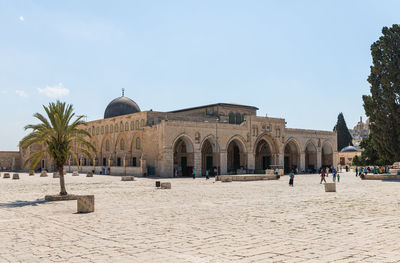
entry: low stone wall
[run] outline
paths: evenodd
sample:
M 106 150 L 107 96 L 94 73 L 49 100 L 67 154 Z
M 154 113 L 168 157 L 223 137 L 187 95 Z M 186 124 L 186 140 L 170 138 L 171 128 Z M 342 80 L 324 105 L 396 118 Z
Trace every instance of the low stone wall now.
M 232 181 L 251 181 L 270 180 L 275 180 L 279 179 L 276 175 L 272 174 L 263 175 L 261 174 L 254 174 L 250 175 L 226 175 L 220 176 L 215 180 L 217 181 L 221 180 L 222 182 L 222 178 L 227 177 L 233 178 L 232 179 Z
M 361 179 L 366 180 L 400 180 L 400 175 L 386 174 L 367 174 L 362 176 Z
M 110 175 L 124 176 L 125 174 L 125 168 L 126 170 L 126 175 L 129 176 L 133 176 L 137 177 L 138 176 L 142 176 L 142 168 L 140 167 L 125 167 L 127 168 L 121 167 L 112 167 L 114 166 L 110 167 Z M 103 166 L 97 166 L 93 168 L 93 167 L 94 166 L 81 166 L 80 165 L 79 170 L 77 166 L 64 166 L 64 168 L 68 173 L 72 173 L 74 171 L 78 171 L 79 173 L 86 174 L 89 172 L 92 172 L 93 169 L 95 170 L 95 174 L 100 174 L 100 172 L 103 173 Z

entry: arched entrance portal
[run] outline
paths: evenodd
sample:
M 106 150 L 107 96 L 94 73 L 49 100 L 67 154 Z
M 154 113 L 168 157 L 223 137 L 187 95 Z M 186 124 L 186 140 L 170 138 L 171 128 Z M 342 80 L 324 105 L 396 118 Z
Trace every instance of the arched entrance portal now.
M 218 169 L 218 163 L 219 159 L 217 155 L 218 154 L 214 154 L 214 149 L 213 144 L 209 141 L 211 140 L 207 139 L 203 143 L 201 151 L 202 157 L 202 174 L 205 175 L 207 170 L 209 171 L 209 175 L 215 175 L 214 173 L 214 169 Z
M 317 150 L 315 146 L 311 143 L 308 143 L 305 150 L 305 168 L 307 173 L 315 172 L 316 169 L 318 169 L 317 164 Z
M 326 167 L 330 168 L 333 167 L 333 151 L 331 145 L 328 143 L 324 143 L 322 149 L 321 153 L 322 167 Z
M 227 149 L 227 169 L 228 173 L 232 173 L 236 174 L 237 170 L 240 169 L 246 169 L 246 160 L 247 160 L 245 151 L 243 146 L 241 142 L 235 139 L 229 143 L 229 145 Z
M 271 169 L 271 165 L 273 165 L 272 151 L 270 146 L 266 140 L 262 139 L 257 143 L 255 155 L 255 169 L 258 171 L 262 171 L 266 169 Z
M 284 165 L 285 173 L 289 173 L 292 171 L 296 171 L 299 167 L 300 157 L 299 150 L 297 146 L 293 141 L 289 141 L 286 145 L 284 151 Z
M 174 174 L 176 174 L 179 176 L 191 176 L 194 165 L 194 157 L 193 146 L 189 139 L 185 137 L 180 137 L 175 143 L 173 148 L 174 154 Z

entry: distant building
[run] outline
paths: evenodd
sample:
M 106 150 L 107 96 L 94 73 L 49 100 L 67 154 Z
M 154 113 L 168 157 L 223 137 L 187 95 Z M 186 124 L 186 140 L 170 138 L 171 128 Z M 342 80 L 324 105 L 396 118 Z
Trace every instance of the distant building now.
M 351 166 L 353 158 L 356 156 L 361 156 L 362 151 L 360 148 L 352 146 L 346 146 L 348 147 L 344 147 L 338 154 L 339 165 L 344 166 Z
M 362 121 L 362 117 L 360 117 L 360 121 L 355 125 L 353 129 L 349 129 L 349 131 L 352 137 L 352 142 L 354 146 L 359 146 L 361 141 L 369 136 L 370 132 L 369 125 L 369 119 L 367 119 L 365 123 Z

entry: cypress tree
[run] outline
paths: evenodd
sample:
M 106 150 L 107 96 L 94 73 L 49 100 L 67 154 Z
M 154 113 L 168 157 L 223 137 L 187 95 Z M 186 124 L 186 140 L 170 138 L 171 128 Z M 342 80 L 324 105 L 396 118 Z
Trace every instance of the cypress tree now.
M 337 150 L 339 151 L 343 149 L 345 147 L 350 145 L 354 145 L 352 143 L 352 137 L 348 129 L 344 118 L 343 113 L 339 113 L 337 121 L 337 123 L 334 128 L 334 132 L 335 130 L 337 133 Z
M 364 95 L 363 99 L 365 111 L 370 120 L 370 128 L 373 147 L 377 152 L 380 158 L 392 162 L 400 160 L 400 26 L 395 24 L 391 28 L 385 27 L 382 30 L 382 36 L 375 42 L 371 45 L 371 53 L 373 62 L 368 80 L 370 84 L 370 91 L 371 95 Z

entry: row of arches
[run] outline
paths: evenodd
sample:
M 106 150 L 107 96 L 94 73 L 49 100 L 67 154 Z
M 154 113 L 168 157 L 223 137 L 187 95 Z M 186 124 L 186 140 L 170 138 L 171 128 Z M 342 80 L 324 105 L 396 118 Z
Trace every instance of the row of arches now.
M 301 151 L 298 143 L 293 139 L 286 142 L 284 149 L 284 168 L 286 173 L 292 170 L 311 172 L 318 169 L 318 153 L 321 154 L 321 167 L 333 167 L 333 147 L 328 143 L 324 143 L 320 152 L 317 151 L 317 147 L 311 141 L 306 144 L 304 151 L 305 156 L 304 167 L 300 167 L 300 161 Z M 275 139 L 268 137 L 262 137 L 256 143 L 254 149 L 254 172 L 261 173 L 266 169 L 273 169 L 278 166 L 279 160 L 279 152 Z M 195 166 L 194 149 L 193 145 L 190 139 L 186 136 L 182 136 L 177 139 L 173 145 L 173 151 L 174 173 L 183 176 L 190 176 Z M 226 150 L 226 160 L 227 164 L 226 168 L 228 173 L 235 173 L 241 169 L 247 170 L 248 164 L 248 154 L 242 140 L 236 138 L 229 141 Z M 221 155 L 216 149 L 215 137 L 209 137 L 204 140 L 201 145 L 201 170 L 203 175 L 208 170 L 211 175 L 216 171 L 220 174 L 220 161 Z

